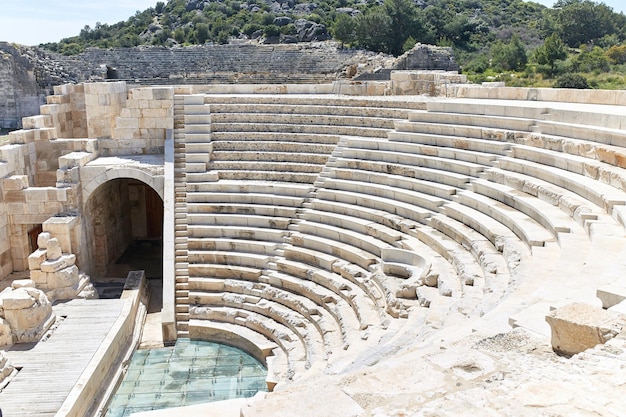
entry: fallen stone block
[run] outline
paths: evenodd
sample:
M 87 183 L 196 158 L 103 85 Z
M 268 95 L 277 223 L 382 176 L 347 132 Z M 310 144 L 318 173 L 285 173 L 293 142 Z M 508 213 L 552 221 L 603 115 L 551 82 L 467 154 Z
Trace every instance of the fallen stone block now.
M 614 337 L 626 328 L 626 317 L 617 313 L 598 308 L 582 303 L 572 303 L 554 310 L 545 317 L 551 328 L 551 341 L 553 349 L 556 353 L 567 356 L 571 356 L 593 347 L 599 344 L 603 344 Z

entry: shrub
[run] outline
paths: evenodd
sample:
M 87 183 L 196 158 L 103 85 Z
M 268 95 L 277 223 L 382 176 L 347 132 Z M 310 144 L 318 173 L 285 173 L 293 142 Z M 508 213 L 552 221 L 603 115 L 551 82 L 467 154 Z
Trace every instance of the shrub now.
M 579 74 L 569 73 L 570 74 L 565 74 L 559 77 L 556 81 L 554 85 L 555 88 L 561 88 L 582 89 L 586 89 L 590 88 L 587 79 L 583 76 Z
M 606 55 L 612 63 L 617 65 L 626 63 L 626 44 L 623 45 L 613 46 L 607 50 Z

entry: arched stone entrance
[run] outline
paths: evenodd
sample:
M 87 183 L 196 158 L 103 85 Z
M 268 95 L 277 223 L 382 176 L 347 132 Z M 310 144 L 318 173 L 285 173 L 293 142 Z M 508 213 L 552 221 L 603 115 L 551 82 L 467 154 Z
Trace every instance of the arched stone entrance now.
M 147 184 L 135 178 L 115 178 L 101 184 L 91 192 L 83 208 L 83 215 L 84 219 L 83 228 L 89 259 L 83 268 L 95 279 L 102 278 L 116 272 L 111 270 L 116 261 L 123 255 L 127 257 L 132 255 L 125 254 L 128 248 L 134 247 L 136 242 L 152 242 L 151 251 L 155 250 L 162 256 L 161 244 L 163 229 L 163 201 L 157 192 Z M 124 261 L 132 268 L 132 262 Z M 125 273 L 120 271 L 120 276 Z

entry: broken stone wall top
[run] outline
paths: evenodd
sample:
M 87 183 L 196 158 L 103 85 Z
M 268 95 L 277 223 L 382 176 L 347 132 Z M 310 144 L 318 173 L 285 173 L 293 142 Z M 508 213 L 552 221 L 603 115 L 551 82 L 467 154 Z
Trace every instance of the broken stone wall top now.
M 441 47 L 430 45 L 425 45 L 418 43 L 410 50 L 398 58 L 393 68 L 399 70 L 431 70 L 458 71 L 459 68 L 455 60 L 452 48 L 448 47 Z

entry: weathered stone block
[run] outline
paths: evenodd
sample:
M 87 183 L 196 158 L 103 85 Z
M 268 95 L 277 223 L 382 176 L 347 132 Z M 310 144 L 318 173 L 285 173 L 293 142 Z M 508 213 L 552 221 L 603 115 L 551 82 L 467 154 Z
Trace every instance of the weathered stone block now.
M 6 345 L 14 344 L 11 328 L 8 322 L 2 318 L 0 318 L 0 345 L 4 346 Z
M 31 307 L 35 304 L 35 300 L 25 289 L 21 288 L 7 293 L 3 295 L 3 306 L 5 313 L 10 310 L 15 310 L 26 309 Z
M 30 279 L 37 285 L 35 286 L 46 287 L 47 285 L 47 273 L 37 269 L 38 270 L 30 270 Z
M 47 260 L 54 260 L 59 258 L 62 256 L 62 252 L 59 240 L 55 238 L 52 238 L 48 240 L 46 248 L 46 256 Z
M 53 273 L 48 273 L 47 280 L 47 288 L 54 288 L 54 289 L 66 287 L 75 287 L 79 282 L 79 272 L 77 267 L 74 265 L 69 267 Z
M 16 190 L 22 190 L 28 188 L 29 185 L 28 176 L 24 175 L 14 175 L 9 178 L 5 178 L 2 185 L 5 191 Z
M 46 249 L 40 248 L 28 256 L 28 263 L 30 271 L 37 270 L 41 269 L 41 264 L 46 261 Z M 39 239 L 38 242 L 39 245 Z
M 619 314 L 581 303 L 572 303 L 551 312 L 545 319 L 551 327 L 552 337 L 552 346 L 554 351 L 560 354 L 568 356 L 574 355 L 599 344 L 603 344 L 614 337 L 626 327 L 626 318 Z
M 52 260 L 47 260 L 41 263 L 41 267 L 40 269 L 44 272 L 56 272 L 61 270 L 70 266 L 64 258 L 65 257 L 60 257 L 60 258 Z
M 34 281 L 30 279 L 21 279 L 19 280 L 14 280 L 11 285 L 12 289 L 25 288 L 35 288 L 36 286 Z

